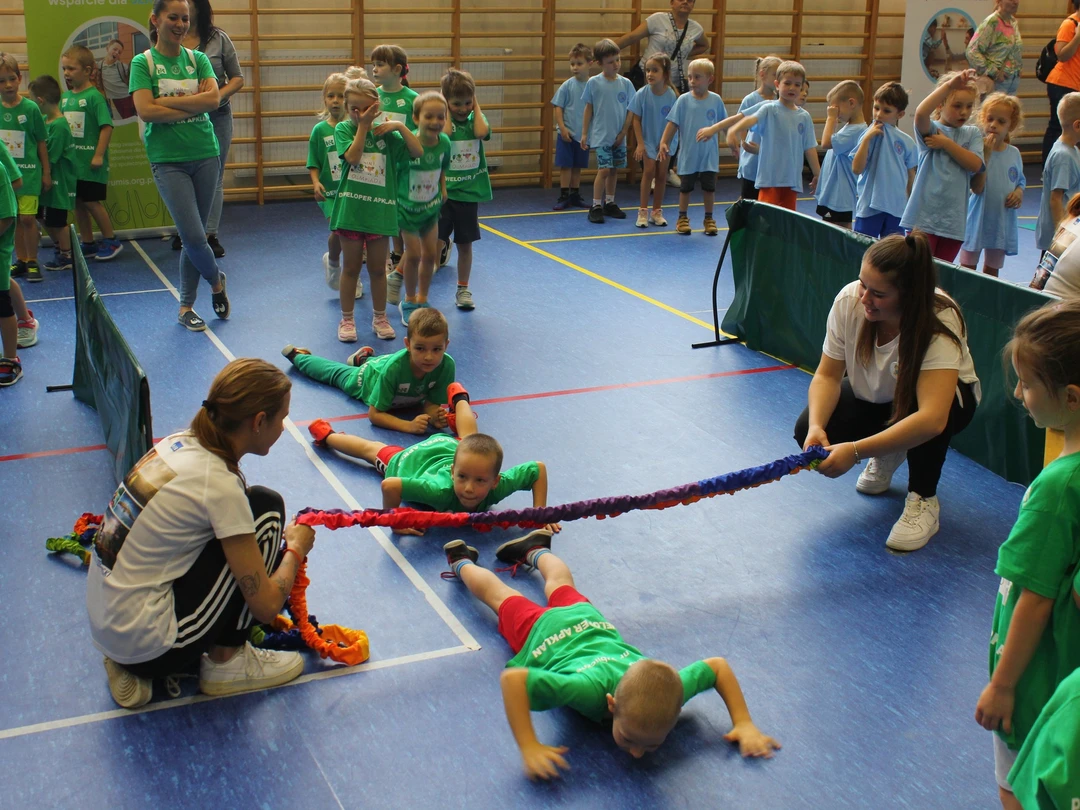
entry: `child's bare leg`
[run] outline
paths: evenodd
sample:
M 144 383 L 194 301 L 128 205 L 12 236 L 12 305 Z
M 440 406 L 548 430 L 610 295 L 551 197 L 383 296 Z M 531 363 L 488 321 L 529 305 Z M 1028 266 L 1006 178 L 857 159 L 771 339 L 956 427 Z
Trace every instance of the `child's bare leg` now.
M 339 263 L 342 251 L 341 240 L 338 234 L 334 232 L 330 232 L 328 238 L 328 250 L 330 263 L 336 265 Z
M 432 223 L 426 231 L 420 234 L 418 238 L 419 248 L 419 270 L 417 294 L 417 302 L 426 303 L 428 299 L 431 283 L 438 261 L 438 238 L 437 223 Z
M 544 579 L 544 588 L 545 596 L 549 598 L 556 589 L 565 585 L 574 587 L 574 580 L 569 568 L 563 561 L 552 553 L 548 552 L 541 555 L 536 559 L 536 566 Z
M 404 242 L 401 234 L 393 236 L 393 253 L 396 255 L 403 255 L 404 249 Z
M 93 229 L 91 219 L 85 203 L 76 200 L 75 219 L 80 240 L 84 243 L 89 243 L 93 241 Z
M 386 237 L 368 241 L 367 248 L 368 257 L 367 268 L 372 297 L 373 311 L 385 311 L 387 300 L 386 263 L 390 240 Z
M 594 180 L 593 189 L 593 202 L 595 205 L 598 200 L 602 206 L 604 199 L 604 193 L 607 180 L 607 176 L 610 170 L 606 169 L 599 169 Z
M 714 207 L 715 191 L 703 191 L 704 213 L 705 217 L 712 217 Z
M 1003 810 L 1024 810 L 1021 804 L 1016 798 L 1014 794 L 999 787 L 999 797 L 1002 804 Z
M 17 319 L 15 315 L 0 318 L 0 342 L 2 346 L 3 357 L 7 359 L 13 359 L 17 358 L 18 324 Z
M 518 591 L 509 587 L 491 571 L 475 564 L 461 565 L 458 575 L 473 596 L 485 604 L 497 614 L 502 603 L 509 597 L 523 595 Z
M 679 214 L 686 214 L 688 210 L 690 195 L 689 193 L 680 191 L 679 198 Z
M 378 453 L 388 445 L 384 443 L 340 432 L 333 432 L 326 437 L 325 444 L 332 449 L 345 455 L 361 459 L 376 467 Z
M 569 188 L 578 189 L 580 185 L 581 168 L 574 168 L 570 170 L 570 179 Z
M 1004 263 L 1005 257 L 1005 251 L 1002 249 L 986 249 L 984 253 L 983 269 L 983 273 L 995 277 L 999 277 L 999 272 Z
M 606 180 L 606 201 L 614 201 L 615 197 L 616 187 L 618 179 L 618 169 L 613 168 L 608 171 L 608 174 Z
M 653 181 L 656 176 L 656 161 L 645 159 L 644 164 L 640 188 L 640 194 L 639 209 L 647 209 L 649 204 L 649 199 Z
M 10 296 L 13 308 L 18 320 L 23 321 L 29 320 L 30 313 L 26 305 L 24 296 L 19 285 L 15 280 L 10 280 Z
M 468 286 L 471 272 L 472 260 L 472 243 L 457 243 L 457 264 L 458 280 L 457 282 L 459 286 Z
M 116 237 L 107 210 L 101 201 L 83 203 L 89 213 L 97 224 L 102 234 L 103 238 L 112 239 Z
M 20 214 L 18 218 L 18 228 L 16 238 L 16 252 L 19 259 L 23 261 L 37 261 L 40 234 L 36 218 L 32 215 Z
M 560 188 L 569 188 L 573 169 L 566 167 L 560 167 Z
M 418 276 L 422 250 L 419 233 L 404 232 L 400 235 L 404 244 L 404 252 L 398 268 L 404 279 L 405 300 L 414 304 L 417 300 Z
M 57 249 L 66 253 L 71 251 L 70 236 L 68 229 L 65 227 L 60 228 L 54 227 L 47 227 L 45 228 Z
M 342 264 L 339 288 L 339 298 L 342 316 L 350 319 L 354 313 L 356 288 L 363 257 L 363 244 L 361 240 L 343 239 L 341 243 L 342 253 Z M 384 301 L 385 299 L 385 282 L 384 284 Z
M 456 431 L 459 438 L 463 438 L 477 433 L 478 429 L 476 417 L 469 402 L 465 398 L 458 400 L 454 407 L 454 412 L 456 420 Z
M 655 161 L 655 169 L 654 176 L 659 181 L 655 183 L 653 189 L 653 210 L 659 212 L 662 207 L 666 191 L 668 167 L 670 163 L 670 155 L 662 159 Z

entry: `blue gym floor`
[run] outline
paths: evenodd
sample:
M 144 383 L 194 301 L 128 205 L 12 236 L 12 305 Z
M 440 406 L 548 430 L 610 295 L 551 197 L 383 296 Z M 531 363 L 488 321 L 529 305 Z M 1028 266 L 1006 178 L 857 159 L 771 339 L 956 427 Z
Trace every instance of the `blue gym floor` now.
M 717 654 L 731 661 L 758 726 L 784 743 L 772 761 L 743 760 L 723 738 L 730 719 L 715 693 L 693 700 L 663 748 L 638 762 L 616 748 L 608 732 L 565 710 L 532 715 L 541 741 L 569 746 L 570 771 L 554 785 L 527 782 L 503 712 L 497 676 L 510 654 L 490 615 L 459 583 L 440 579 L 449 531 L 407 538 L 363 529 L 320 531 L 310 562 L 309 605 L 319 619 L 367 630 L 371 662 L 351 670 L 310 657 L 300 682 L 270 691 L 211 701 L 197 695 L 193 680 L 174 701 L 162 695 L 140 712 L 117 710 L 89 635 L 84 605 L 84 568 L 44 552 L 44 538 L 68 533 L 80 512 L 102 511 L 115 487 L 97 416 L 66 393 L 45 394 L 45 385 L 70 382 L 74 339 L 70 278 L 50 274 L 42 284 L 22 286 L 41 325 L 39 345 L 23 351 L 25 378 L 0 394 L 7 426 L 0 437 L 0 487 L 6 494 L 0 589 L 9 618 L 3 623 L 0 719 L 1 807 L 116 807 L 581 808 L 976 808 L 996 805 L 990 735 L 973 722 L 974 707 L 986 675 L 996 553 L 1015 517 L 1022 490 L 953 452 L 942 475 L 942 529 L 925 550 L 906 556 L 888 554 L 883 541 L 906 495 L 906 467 L 885 497 L 858 496 L 853 473 L 835 482 L 808 472 L 754 490 L 674 509 L 565 524 L 553 547 L 571 566 L 578 584 L 632 644 L 677 666 Z M 739 345 L 691 351 L 711 331 L 710 284 L 724 238 L 674 235 L 676 190 L 668 189 L 668 229 L 634 228 L 636 190 L 622 187 L 619 200 L 629 219 L 590 225 L 584 211 L 552 213 L 553 190 L 501 189 L 481 211 L 486 229 L 475 251 L 473 313 L 453 308 L 454 260 L 434 278 L 432 302 L 446 313 L 459 376 L 478 403 L 480 428 L 502 440 L 508 464 L 541 458 L 550 468 L 550 503 L 654 491 L 793 454 L 792 426 L 806 399 L 809 376 Z M 232 357 L 260 356 L 287 368 L 279 349 L 290 342 L 342 360 L 350 350 L 336 340 L 337 298 L 322 281 L 325 222 L 314 204 L 228 205 L 221 231 L 234 314 L 201 336 L 176 324 L 177 255 L 158 239 L 129 243 L 114 262 L 89 267 L 101 294 L 150 378 L 155 437 L 185 428 L 219 369 Z M 280 490 L 289 509 L 379 506 L 379 477 L 373 470 L 311 448 L 304 424 L 321 416 L 350 432 L 408 444 L 413 438 L 372 428 L 361 404 L 293 373 L 292 426 L 266 458 L 245 458 L 247 480 Z M 1026 284 L 1036 264 L 1033 227 L 1041 188 L 1029 189 L 1022 209 L 1021 256 L 1008 258 L 1003 277 Z M 468 535 L 490 566 L 495 546 L 513 534 Z M 543 597 L 539 576 L 519 575 L 515 584 L 533 599 Z M 370 298 L 357 303 L 361 340 L 369 343 Z M 736 199 L 735 180 L 718 183 L 717 202 Z M 211 317 L 208 287 L 202 284 L 197 307 Z M 727 272 L 720 285 L 721 308 L 733 295 Z M 694 206 L 690 222 L 701 228 L 702 207 Z M 521 493 L 506 506 L 530 504 Z

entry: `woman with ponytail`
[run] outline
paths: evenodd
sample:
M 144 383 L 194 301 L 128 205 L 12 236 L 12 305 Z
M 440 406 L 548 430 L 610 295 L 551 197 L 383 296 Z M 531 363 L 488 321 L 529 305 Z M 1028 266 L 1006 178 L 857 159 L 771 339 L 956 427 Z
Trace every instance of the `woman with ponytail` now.
M 303 671 L 301 655 L 256 649 L 246 642 L 251 623 L 270 623 L 280 611 L 300 565 L 314 544 L 314 531 L 293 521 L 286 527 L 282 496 L 266 487 L 248 486 L 240 470 L 240 459 L 247 454 L 266 455 L 282 433 L 290 402 L 290 380 L 276 367 L 259 359 L 239 359 L 228 364 L 217 376 L 188 430 L 164 438 L 131 469 L 111 500 L 94 543 L 94 559 L 89 572 L 87 599 L 93 643 L 102 653 L 113 699 L 123 708 L 136 708 L 151 700 L 153 679 L 197 672 L 202 693 L 221 695 L 271 687 L 293 680 Z
M 890 532 L 886 545 L 895 550 L 912 551 L 922 547 L 939 529 L 938 483 L 951 438 L 969 425 L 982 394 L 967 344 L 965 323 L 956 302 L 937 289 L 935 266 L 927 237 L 917 229 L 907 236 L 895 235 L 884 237 L 865 252 L 858 280 L 842 288 L 830 311 L 822 357 L 809 387 L 808 404 L 795 425 L 795 440 L 804 448 L 821 444 L 830 454 L 817 471 L 835 479 L 863 460 L 868 461 L 855 486 L 859 492 L 873 496 L 888 491 L 893 474 L 906 457 L 909 464 L 909 490 L 903 513 Z

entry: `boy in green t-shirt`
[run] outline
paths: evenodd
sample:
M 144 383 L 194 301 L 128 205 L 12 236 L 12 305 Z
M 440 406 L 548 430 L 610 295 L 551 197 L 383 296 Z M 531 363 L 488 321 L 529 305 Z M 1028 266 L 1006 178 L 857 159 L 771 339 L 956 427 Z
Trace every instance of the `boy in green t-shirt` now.
M 73 159 L 73 138 L 66 118 L 59 110 L 62 94 L 58 81 L 53 76 L 43 75 L 30 82 L 29 89 L 33 99 L 40 109 L 46 121 L 47 149 L 53 184 L 52 188 L 41 195 L 38 215 L 55 246 L 54 261 L 44 263 L 44 268 L 49 271 L 72 270 L 71 242 L 68 227 L 68 214 L 74 208 L 76 175 Z M 40 280 L 40 273 L 36 279 L 30 273 L 28 281 Z
M 17 223 L 14 235 L 16 262 L 9 265 L 10 277 L 28 276 L 28 280 L 41 281 L 37 260 L 39 235 L 36 218 L 41 193 L 50 189 L 52 185 L 51 171 L 49 165 L 44 120 L 39 109 L 30 99 L 21 97 L 19 91 L 21 76 L 17 60 L 11 53 L 0 53 L 0 139 L 15 161 L 22 175 L 22 184 L 16 193 L 17 203 Z
M 1025 810 L 1077 810 L 1080 806 L 1080 710 L 1080 668 L 1062 681 L 1034 724 L 1008 775 L 1015 797 Z
M 425 434 L 429 427 L 442 430 L 448 423 L 445 409 L 447 388 L 455 381 L 456 367 L 453 358 L 445 352 L 448 341 L 448 325 L 442 313 L 432 308 L 426 308 L 409 323 L 404 349 L 390 355 L 374 356 L 374 350 L 366 345 L 351 355 L 345 364 L 312 355 L 309 350 L 288 345 L 281 352 L 304 376 L 336 387 L 369 406 L 369 419 L 374 426 L 416 434 Z M 391 414 L 390 410 L 420 405 L 424 412 L 412 420 L 405 420 Z
M 743 757 L 769 757 L 781 744 L 760 732 L 752 721 L 736 677 L 723 657 L 703 659 L 680 670 L 648 657 L 624 641 L 613 625 L 575 588 L 570 568 L 550 551 L 552 531 L 545 528 L 499 546 L 495 556 L 515 569 L 523 565 L 541 571 L 547 606 L 538 605 L 503 583 L 494 573 L 476 565 L 478 551 L 457 539 L 443 546 L 454 575 L 463 581 L 472 594 L 498 614 L 498 629 L 515 653 L 500 678 L 506 716 L 522 757 L 525 773 L 531 778 L 547 779 L 559 776 L 559 768 L 567 769 L 566 747 L 545 745 L 537 739 L 529 713 L 566 705 L 597 723 L 610 718 L 615 745 L 637 758 L 658 748 L 673 728 L 683 706 L 690 698 L 713 687 L 725 702 L 734 726 L 723 738 L 738 743 Z
M 478 217 L 478 203 L 492 200 L 492 195 L 483 142 L 490 139 L 490 127 L 475 96 L 475 83 L 468 73 L 451 67 L 441 80 L 441 90 L 448 103 L 450 118 L 445 131 L 451 139 L 450 167 L 446 178 L 448 199 L 441 209 L 438 234 L 440 254 L 439 267 L 448 264 L 451 234 L 458 249 L 456 307 L 470 311 L 476 306 L 469 285 L 473 257 L 472 244 L 481 238 Z
M 22 367 L 17 353 L 18 345 L 18 322 L 12 300 L 11 288 L 13 283 L 10 277 L 12 253 L 14 248 L 18 205 L 13 184 L 22 184 L 21 173 L 3 142 L 0 140 L 0 350 L 0 388 L 15 384 L 22 377 Z

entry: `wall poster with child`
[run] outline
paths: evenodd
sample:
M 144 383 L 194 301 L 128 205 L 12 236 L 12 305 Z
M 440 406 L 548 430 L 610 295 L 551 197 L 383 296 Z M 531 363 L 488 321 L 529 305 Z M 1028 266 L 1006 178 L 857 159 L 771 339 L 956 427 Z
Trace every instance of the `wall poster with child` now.
M 74 46 L 84 46 L 93 54 L 93 65 L 87 68 L 90 85 L 102 94 L 100 122 L 89 122 L 89 111 L 77 109 L 64 111 L 72 130 L 76 150 L 83 149 L 88 160 L 94 156 L 100 132 L 110 132 L 102 166 L 95 166 L 109 186 L 104 206 L 119 236 L 132 237 L 162 233 L 173 224 L 154 183 L 133 104 L 122 86 L 129 72 L 131 58 L 149 48 L 147 25 L 150 4 L 127 0 L 109 4 L 107 15 L 102 15 L 102 7 L 45 3 L 27 3 L 25 10 L 30 78 L 45 74 L 55 76 L 64 92 L 77 90 L 64 75 L 62 56 Z
M 913 100 L 924 98 L 932 92 L 939 77 L 949 72 L 970 68 L 965 52 L 967 44 L 977 24 L 994 10 L 994 0 L 909 0 L 905 5 L 905 24 L 901 82 Z M 909 114 L 899 121 L 898 126 L 909 134 L 913 134 L 914 115 Z

